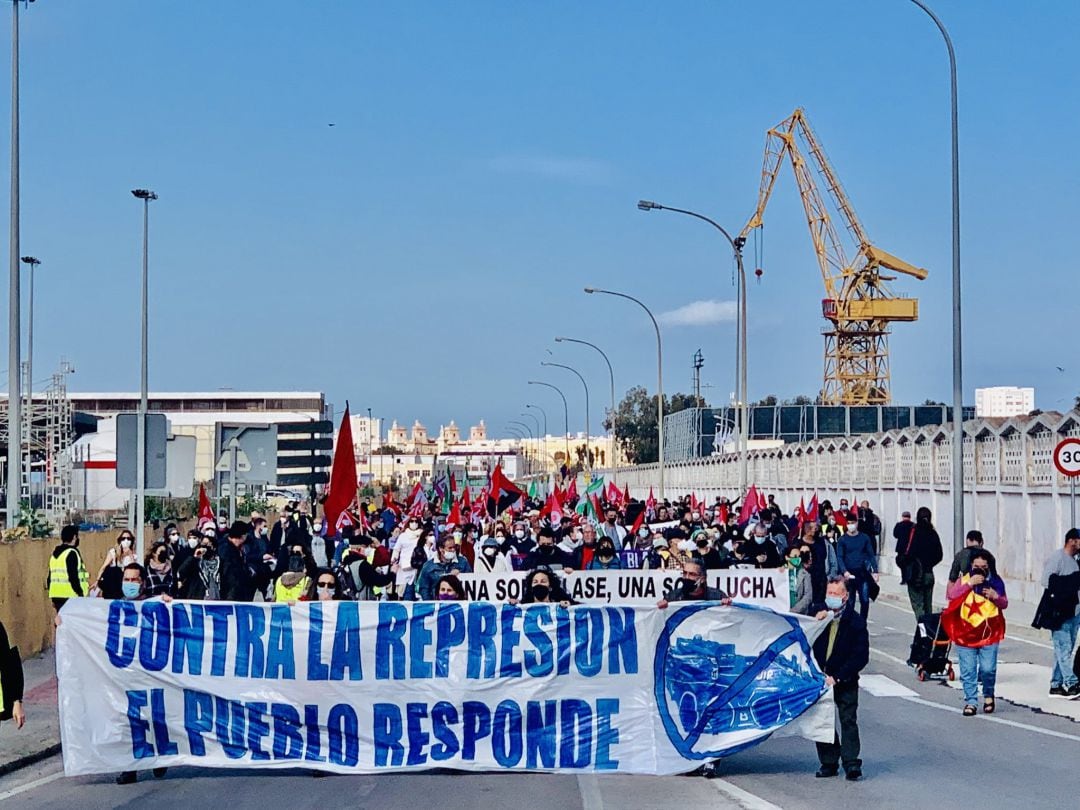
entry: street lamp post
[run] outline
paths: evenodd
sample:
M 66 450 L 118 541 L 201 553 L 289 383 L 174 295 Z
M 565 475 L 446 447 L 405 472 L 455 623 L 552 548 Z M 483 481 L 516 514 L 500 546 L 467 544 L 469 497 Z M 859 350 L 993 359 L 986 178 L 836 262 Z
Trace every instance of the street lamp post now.
M 665 210 L 694 217 L 711 225 L 722 234 L 731 246 L 736 260 L 738 273 L 738 291 L 739 305 L 738 310 L 736 372 L 736 407 L 740 426 L 737 435 L 737 451 L 739 455 L 739 494 L 746 493 L 747 483 L 748 418 L 747 373 L 747 326 L 746 283 L 742 252 L 746 240 L 742 236 L 733 238 L 724 228 L 712 219 L 694 211 L 666 206 L 649 200 L 640 200 L 637 205 L 641 211 Z
M 604 359 L 609 371 L 610 391 L 611 408 L 610 415 L 611 422 L 610 449 L 612 453 L 613 479 L 617 484 L 619 467 L 618 460 L 618 452 L 616 448 L 614 425 L 616 405 L 615 400 L 615 388 L 612 364 L 605 352 L 596 345 L 588 341 L 562 336 L 556 336 L 555 342 L 565 342 L 576 343 L 588 346 L 596 350 Z
M 367 457 L 367 461 L 369 484 L 372 488 L 374 494 L 374 478 L 372 454 L 372 429 L 373 425 L 372 408 L 367 408 L 368 417 L 367 434 L 368 438 Z
M 20 218 L 19 63 L 19 0 L 13 0 L 10 181 L 9 260 L 9 376 L 6 514 L 6 526 L 11 529 L 17 525 L 22 479 L 21 359 Z
M 952 232 L 952 320 L 953 386 L 952 491 L 953 513 L 953 546 L 955 551 L 962 550 L 964 542 L 964 492 L 963 423 L 962 344 L 961 300 L 959 157 L 957 70 L 955 52 L 949 33 L 938 16 L 922 0 L 911 0 L 931 18 L 943 37 L 947 50 L 950 68 L 951 134 Z
M 653 324 L 656 333 L 657 343 L 657 369 L 658 389 L 657 393 L 658 403 L 657 407 L 658 435 L 659 487 L 661 501 L 665 496 L 664 478 L 665 480 L 664 467 L 663 394 L 662 371 L 662 340 L 658 322 L 649 308 L 635 297 L 622 293 L 599 288 L 585 287 L 584 292 L 588 294 L 598 293 L 611 295 L 629 300 L 637 304 L 646 312 Z
M 585 396 L 585 457 L 587 466 L 591 474 L 592 466 L 592 462 L 590 450 L 590 426 L 589 413 L 590 407 L 589 392 L 587 384 L 583 376 L 575 369 L 569 366 L 562 364 L 541 361 L 541 366 L 555 367 L 562 368 L 571 372 L 577 376 L 583 385 Z
M 526 404 L 526 408 L 539 410 L 543 417 L 543 449 L 545 469 L 546 471 L 546 461 L 548 457 L 547 438 L 549 434 L 548 429 L 546 411 L 538 405 L 532 404 Z
M 148 216 L 149 202 L 159 198 L 155 192 L 145 189 L 135 189 L 130 192 L 144 203 L 141 293 L 141 351 L 140 396 L 137 427 L 136 470 L 137 479 L 136 500 L 136 525 L 137 559 L 143 559 L 144 549 L 146 462 L 146 422 L 148 406 Z M 235 490 L 235 479 L 230 483 Z M 232 496 L 235 502 L 235 491 Z
M 33 352 L 34 320 L 34 280 L 36 267 L 41 264 L 40 260 L 33 256 L 22 256 L 21 261 L 29 267 L 27 351 L 27 404 L 23 419 L 29 421 L 27 433 L 31 433 L 33 426 Z M 30 441 L 28 440 L 24 449 L 26 454 L 25 467 L 25 473 L 29 482 L 32 471 L 32 458 Z M 30 497 L 32 507 L 32 491 Z
M 564 462 L 568 467 L 570 462 L 569 451 L 568 407 L 566 398 L 563 392 L 556 385 L 541 381 L 528 381 L 528 384 L 545 386 L 554 390 L 560 395 L 564 406 L 564 425 L 565 455 Z
M 542 451 L 540 448 L 540 422 L 538 417 L 531 413 L 522 412 L 518 415 L 532 419 L 536 427 L 535 442 L 535 446 L 533 449 L 533 455 L 534 459 L 538 457 Z
M 513 423 L 508 423 L 506 430 L 509 434 L 523 443 L 525 442 L 525 434 L 518 428 L 512 427 Z M 528 456 L 526 451 L 525 457 L 526 475 L 529 475 L 528 464 Z

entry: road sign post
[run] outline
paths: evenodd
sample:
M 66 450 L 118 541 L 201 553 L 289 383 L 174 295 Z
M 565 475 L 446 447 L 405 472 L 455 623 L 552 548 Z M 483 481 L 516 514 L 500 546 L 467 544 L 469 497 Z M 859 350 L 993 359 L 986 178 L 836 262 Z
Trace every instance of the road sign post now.
M 1070 437 L 1059 442 L 1053 451 L 1053 460 L 1058 472 L 1067 477 L 1070 485 L 1070 528 L 1077 528 L 1076 497 L 1077 479 L 1080 475 L 1080 438 Z

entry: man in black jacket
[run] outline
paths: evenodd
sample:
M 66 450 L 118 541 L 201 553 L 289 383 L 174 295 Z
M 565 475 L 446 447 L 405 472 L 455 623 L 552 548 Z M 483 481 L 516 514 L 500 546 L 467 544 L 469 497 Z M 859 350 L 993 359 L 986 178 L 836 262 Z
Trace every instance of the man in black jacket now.
M 248 524 L 241 521 L 235 521 L 229 529 L 225 541 L 219 544 L 218 555 L 220 559 L 221 600 L 249 602 L 253 601 L 257 588 L 257 576 L 260 572 L 256 571 L 251 563 L 246 557 L 243 547 L 247 538 Z
M 830 626 L 819 635 L 813 646 L 814 657 L 826 678 L 826 685 L 832 689 L 841 731 L 832 743 L 816 743 L 820 766 L 815 775 L 821 779 L 837 775 L 841 759 L 848 781 L 856 781 L 862 777 L 862 762 L 860 758 L 860 741 L 857 721 L 859 674 L 869 661 L 869 638 L 865 620 L 848 605 L 848 587 L 842 577 L 833 577 L 827 585 L 825 607 L 815 615 L 820 620 L 830 620 Z

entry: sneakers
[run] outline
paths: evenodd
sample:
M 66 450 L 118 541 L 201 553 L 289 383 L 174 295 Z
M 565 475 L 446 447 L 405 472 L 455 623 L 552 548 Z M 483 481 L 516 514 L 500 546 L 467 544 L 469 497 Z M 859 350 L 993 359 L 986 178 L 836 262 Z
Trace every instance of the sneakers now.
M 861 769 L 857 768 L 852 769 L 847 771 L 844 778 L 848 781 L 859 781 L 862 777 L 862 773 Z
M 1070 688 L 1064 689 L 1063 693 L 1065 697 L 1071 698 L 1080 696 L 1080 681 L 1076 682 Z
M 837 766 L 827 767 L 829 766 L 822 766 L 815 772 L 815 777 L 820 778 L 828 778 L 835 777 L 838 773 L 839 770 Z
M 1049 690 L 1049 695 L 1052 697 L 1063 697 L 1066 695 L 1066 691 L 1063 686 L 1057 685 L 1059 686 L 1051 686 Z
M 124 771 L 115 780 L 116 785 L 124 785 L 136 783 L 137 776 L 135 771 Z

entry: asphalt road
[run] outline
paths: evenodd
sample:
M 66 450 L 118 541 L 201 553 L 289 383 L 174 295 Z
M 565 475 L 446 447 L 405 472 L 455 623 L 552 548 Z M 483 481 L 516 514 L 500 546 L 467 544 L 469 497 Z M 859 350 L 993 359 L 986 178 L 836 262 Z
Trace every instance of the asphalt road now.
M 1080 723 L 1053 711 L 1079 715 L 1076 702 L 1042 700 L 1042 710 L 1008 701 L 1009 694 L 1000 695 L 996 715 L 962 718 L 960 692 L 940 682 L 920 683 L 903 663 L 911 637 L 911 616 L 903 607 L 879 602 L 871 611 L 872 657 L 862 689 L 860 711 L 865 779 L 859 783 L 814 778 L 817 763 L 812 742 L 790 738 L 771 740 L 722 762 L 722 778 L 512 774 L 389 774 L 314 778 L 306 771 L 273 772 L 176 768 L 159 781 L 144 773 L 136 785 L 116 786 L 111 777 L 63 778 L 59 757 L 0 779 L 0 803 L 3 809 L 59 810 L 134 807 L 216 807 L 227 801 L 229 810 L 264 810 L 268 807 L 349 808 L 467 810 L 538 805 L 567 810 L 627 810 L 675 807 L 816 808 L 826 806 L 856 810 L 942 806 L 1062 807 L 1076 804 Z M 1001 664 L 1047 664 L 1051 655 L 1047 644 L 1006 639 L 1000 654 Z M 1037 684 L 1026 691 L 1044 695 L 1048 684 Z M 906 692 L 906 696 L 878 696 L 870 692 Z

